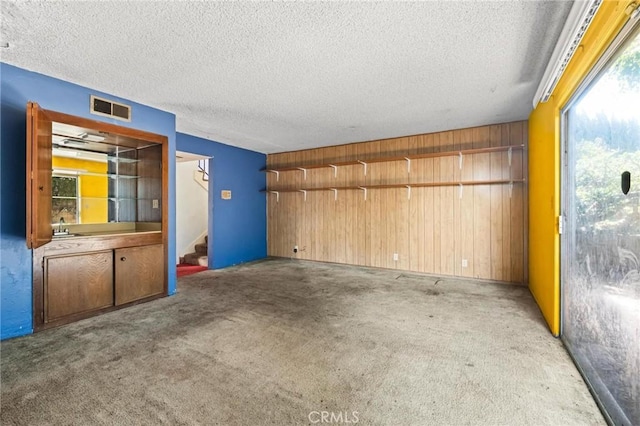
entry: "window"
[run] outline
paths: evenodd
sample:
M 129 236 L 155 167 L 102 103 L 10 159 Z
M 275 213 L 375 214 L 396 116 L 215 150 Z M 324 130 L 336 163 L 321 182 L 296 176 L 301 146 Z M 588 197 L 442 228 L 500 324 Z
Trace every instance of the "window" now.
M 78 186 L 78 178 L 75 176 L 63 176 L 60 175 L 52 177 L 52 221 L 54 225 L 62 223 L 72 224 L 79 223 L 79 206 L 80 206 Z
M 596 67 L 595 75 L 569 105 L 564 115 L 565 135 L 565 160 L 563 194 L 563 214 L 566 226 L 562 236 L 562 339 L 604 409 L 610 424 L 640 424 L 640 337 L 638 326 L 640 322 L 640 63 L 640 28 L 611 46 L 611 60 L 604 59 Z

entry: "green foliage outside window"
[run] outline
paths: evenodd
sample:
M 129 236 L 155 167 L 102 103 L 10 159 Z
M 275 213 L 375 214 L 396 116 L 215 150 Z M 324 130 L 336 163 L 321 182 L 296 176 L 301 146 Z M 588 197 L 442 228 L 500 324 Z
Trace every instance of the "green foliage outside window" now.
M 54 176 L 52 179 L 52 222 L 56 225 L 61 222 L 61 218 L 68 224 L 79 223 L 77 190 L 78 191 L 77 177 Z

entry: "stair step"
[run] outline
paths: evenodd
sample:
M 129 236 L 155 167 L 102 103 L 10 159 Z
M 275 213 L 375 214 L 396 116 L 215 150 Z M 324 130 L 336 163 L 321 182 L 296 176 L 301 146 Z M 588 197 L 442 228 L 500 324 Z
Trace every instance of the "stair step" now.
M 184 256 L 184 260 L 187 264 L 203 266 L 208 266 L 208 259 L 207 255 L 203 255 L 199 253 L 189 253 Z
M 200 244 L 196 244 L 195 247 L 195 252 L 203 255 L 207 255 L 208 250 L 208 246 L 207 243 L 202 243 Z

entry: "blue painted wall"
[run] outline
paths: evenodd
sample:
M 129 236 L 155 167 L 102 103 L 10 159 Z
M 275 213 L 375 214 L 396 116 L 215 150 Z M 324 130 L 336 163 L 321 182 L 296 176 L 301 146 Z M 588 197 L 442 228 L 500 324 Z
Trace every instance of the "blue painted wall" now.
M 267 256 L 266 241 L 266 194 L 258 192 L 266 187 L 266 173 L 259 171 L 266 166 L 266 155 L 255 152 L 230 146 L 177 132 L 176 139 L 177 150 L 212 157 L 210 161 L 209 216 L 209 267 L 215 269 L 263 258 Z M 232 200 L 221 200 L 221 190 L 232 190 Z
M 175 158 L 176 135 L 174 114 L 156 109 L 84 87 L 5 64 L 0 63 L 0 245 L 0 339 L 31 333 L 33 328 L 32 319 L 32 252 L 27 249 L 25 237 L 26 229 L 25 217 L 26 195 L 26 105 L 28 101 L 37 101 L 42 108 L 143 130 L 168 136 L 170 158 Z M 97 95 L 132 105 L 132 121 L 129 123 L 89 114 L 90 94 Z M 175 161 L 169 161 L 169 259 L 175 259 Z M 169 294 L 175 293 L 176 285 L 175 264 L 169 263 Z

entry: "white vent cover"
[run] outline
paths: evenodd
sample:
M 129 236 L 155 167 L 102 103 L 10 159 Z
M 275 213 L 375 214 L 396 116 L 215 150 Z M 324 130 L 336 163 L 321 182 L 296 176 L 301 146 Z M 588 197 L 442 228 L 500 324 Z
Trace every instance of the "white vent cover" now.
M 105 116 L 129 122 L 131 121 L 131 106 L 126 105 L 101 98 L 92 95 L 90 101 L 90 113 L 98 115 Z

